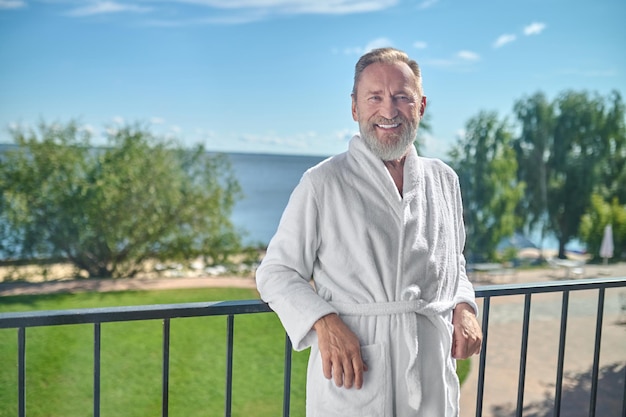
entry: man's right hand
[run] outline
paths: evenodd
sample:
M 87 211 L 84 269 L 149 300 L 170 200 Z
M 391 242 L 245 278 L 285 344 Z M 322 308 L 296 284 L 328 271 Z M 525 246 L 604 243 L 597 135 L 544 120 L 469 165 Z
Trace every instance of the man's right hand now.
M 319 350 L 321 355 L 324 376 L 328 379 L 333 378 L 336 385 L 340 387 L 350 388 L 354 385 L 355 388 L 360 389 L 363 384 L 363 372 L 367 370 L 367 366 L 362 360 L 360 348 L 360 343 L 358 337 L 354 334 L 337 314 L 330 314 L 323 317 L 316 322 L 313 327 L 317 334 Z

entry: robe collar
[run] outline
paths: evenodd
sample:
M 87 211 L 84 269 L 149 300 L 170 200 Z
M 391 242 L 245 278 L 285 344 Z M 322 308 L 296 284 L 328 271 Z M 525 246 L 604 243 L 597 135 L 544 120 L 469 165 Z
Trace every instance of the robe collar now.
M 403 198 L 399 193 L 393 180 L 383 161 L 375 155 L 371 151 L 359 134 L 355 134 L 350 141 L 348 153 L 357 165 L 357 169 L 361 171 L 361 175 L 366 176 L 371 179 L 386 197 L 390 201 L 402 202 L 406 204 L 410 203 L 419 193 L 422 182 L 423 172 L 423 167 L 415 147 L 411 146 L 405 160 L 403 178 Z

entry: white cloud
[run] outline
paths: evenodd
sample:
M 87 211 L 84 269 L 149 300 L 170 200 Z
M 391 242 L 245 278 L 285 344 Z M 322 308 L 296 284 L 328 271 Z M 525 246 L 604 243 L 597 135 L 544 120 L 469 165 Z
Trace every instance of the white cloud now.
M 287 0 L 231 0 L 227 1 L 223 0 L 178 0 L 179 2 L 199 5 L 217 9 L 230 10 L 255 9 L 263 9 L 269 13 L 286 14 L 344 14 L 370 12 L 383 10 L 398 4 L 400 0 Z
M 363 48 L 359 47 L 352 47 L 348 48 L 344 48 L 343 53 L 346 55 L 359 55 L 363 53 Z
M 452 67 L 456 65 L 457 61 L 452 59 L 432 58 L 423 61 L 423 64 L 441 68 Z
M 426 42 L 422 41 L 416 41 L 413 43 L 413 47 L 417 49 L 426 49 L 428 46 Z
M 113 125 L 114 124 L 120 126 L 124 125 L 126 123 L 124 118 L 121 116 L 116 116 L 112 118 Z
M 113 1 L 96 1 L 84 6 L 74 9 L 67 13 L 69 16 L 80 17 L 102 14 L 106 14 L 124 12 L 137 12 L 141 13 L 145 12 L 149 12 L 151 8 L 128 4 L 124 4 Z
M 248 144 L 263 145 L 273 147 L 300 149 L 307 148 L 312 136 L 315 136 L 315 133 L 310 132 L 293 136 L 285 137 L 280 136 L 274 132 L 269 132 L 263 135 L 253 134 L 248 134 L 240 135 L 240 141 Z
M 17 121 L 13 121 L 8 124 L 8 130 L 11 132 L 15 132 L 23 130 L 33 129 L 34 127 L 25 122 Z
M 447 70 L 453 72 L 465 72 L 474 71 L 476 68 L 476 63 L 481 60 L 480 54 L 467 50 L 462 50 L 448 58 L 428 58 L 421 61 L 420 64 L 424 67 L 429 66 Z
M 493 48 L 499 48 L 509 43 L 513 42 L 517 39 L 516 35 L 510 34 L 504 34 L 500 36 L 499 36 L 495 42 L 493 44 Z
M 590 78 L 597 78 L 614 77 L 618 75 L 618 71 L 614 69 L 600 70 L 591 70 L 571 69 L 567 69 L 569 70 L 560 71 L 559 74 L 572 75 L 585 77 Z
M 440 0 L 424 0 L 418 5 L 418 9 L 426 9 L 430 8 L 436 4 Z
M 524 27 L 523 31 L 525 36 L 537 35 L 541 33 L 547 26 L 545 23 L 538 22 L 534 22 L 529 25 Z
M 0 10 L 5 9 L 15 9 L 22 8 L 27 6 L 26 2 L 21 0 L 0 0 Z
M 197 18 L 168 20 L 164 19 L 156 19 L 148 20 L 145 24 L 149 26 L 162 27 L 181 27 L 207 25 L 238 25 L 256 22 L 263 20 L 267 18 L 267 14 L 262 12 L 250 12 L 246 11 L 239 14 L 235 14 Z
M 457 57 L 463 60 L 468 61 L 476 61 L 480 60 L 480 56 L 476 53 L 472 52 L 473 51 L 462 50 L 457 53 Z
M 196 17 L 189 19 L 157 19 L 146 22 L 149 26 L 172 27 L 203 25 L 236 25 L 250 23 L 268 19 L 277 15 L 294 15 L 311 14 L 340 15 L 381 11 L 398 5 L 401 0 L 268 0 L 163 0 L 163 2 L 185 3 L 205 7 L 212 14 L 208 17 Z M 149 11 L 134 5 L 134 10 L 129 9 L 119 11 Z
M 377 48 L 388 47 L 393 47 L 393 42 L 387 38 L 381 37 L 382 38 L 377 38 L 371 41 L 363 47 L 348 47 L 343 49 L 343 53 L 346 55 L 361 55 L 370 51 Z M 333 53 L 337 53 L 337 48 L 333 49 Z
M 80 129 L 81 131 L 86 132 L 89 136 L 93 136 L 96 132 L 96 128 L 93 125 L 89 124 L 85 124 L 80 127 Z
M 154 116 L 150 119 L 150 123 L 156 125 L 161 125 L 165 123 L 165 121 L 163 118 Z
M 368 43 L 364 48 L 364 52 L 368 52 L 374 49 L 384 47 L 389 47 L 393 45 L 393 41 L 392 43 L 388 38 L 381 37 L 373 40 Z
M 338 141 L 342 143 L 346 143 L 347 142 L 358 132 L 358 128 L 356 129 L 344 129 L 334 132 L 332 136 Z
M 173 4 L 180 3 L 196 5 L 198 11 L 195 16 L 186 18 L 159 18 L 146 21 L 144 25 L 162 27 L 174 27 L 208 25 L 237 25 L 266 20 L 275 16 L 314 14 L 327 15 L 342 15 L 358 13 L 376 12 L 391 8 L 400 4 L 401 0 L 232 0 L 147 0 L 142 2 L 137 0 L 93 0 L 85 5 L 71 10 L 68 15 L 76 17 L 125 12 L 133 12 L 137 13 L 153 11 L 153 8 L 139 5 L 140 4 L 151 3 L 163 5 L 167 3 Z M 202 16 L 202 8 L 206 9 L 208 16 Z M 0 2 L 22 1 L 24 0 L 0 0 Z M 427 0 L 431 4 L 434 0 Z

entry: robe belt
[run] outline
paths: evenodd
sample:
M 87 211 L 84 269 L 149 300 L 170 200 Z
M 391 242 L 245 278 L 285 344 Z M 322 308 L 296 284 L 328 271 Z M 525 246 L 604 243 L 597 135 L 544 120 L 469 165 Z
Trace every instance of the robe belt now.
M 405 374 L 409 397 L 409 403 L 412 408 L 418 410 L 421 404 L 422 394 L 421 382 L 418 374 L 417 361 L 419 350 L 417 330 L 417 323 L 418 315 L 424 316 L 431 321 L 445 342 L 444 346 L 451 346 L 452 338 L 449 328 L 446 324 L 445 315 L 453 309 L 455 305 L 453 301 L 442 301 L 428 302 L 420 298 L 421 291 L 418 286 L 414 285 L 406 288 L 402 293 L 400 301 L 367 303 L 352 303 L 334 302 L 330 303 L 336 310 L 339 315 L 374 316 L 406 314 L 404 322 L 405 330 L 404 334 L 410 355 L 409 363 Z M 455 374 L 453 369 L 451 370 L 446 366 L 445 374 L 446 382 L 453 388 L 457 383 L 449 373 Z

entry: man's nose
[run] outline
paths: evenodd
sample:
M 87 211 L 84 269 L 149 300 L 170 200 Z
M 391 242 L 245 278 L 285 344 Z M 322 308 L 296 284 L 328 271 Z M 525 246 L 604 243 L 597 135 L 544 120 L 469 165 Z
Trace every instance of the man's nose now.
M 383 101 L 380 112 L 381 116 L 382 116 L 388 119 L 392 119 L 396 117 L 398 114 L 398 109 L 397 104 L 394 98 L 388 98 L 384 100 Z

